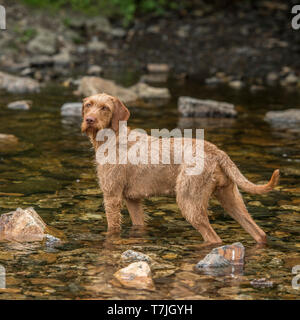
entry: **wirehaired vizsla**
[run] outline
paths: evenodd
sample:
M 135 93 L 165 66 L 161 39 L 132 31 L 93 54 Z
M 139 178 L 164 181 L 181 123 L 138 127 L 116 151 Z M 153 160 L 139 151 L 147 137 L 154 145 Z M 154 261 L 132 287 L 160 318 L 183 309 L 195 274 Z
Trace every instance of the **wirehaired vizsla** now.
M 109 232 L 119 231 L 121 223 L 121 209 L 123 200 L 125 200 L 133 225 L 143 226 L 145 222 L 145 217 L 142 206 L 142 200 L 148 197 L 160 195 L 172 195 L 176 196 L 177 203 L 184 217 L 199 231 L 206 242 L 213 243 L 222 243 L 221 239 L 210 225 L 207 212 L 209 198 L 214 195 L 231 217 L 237 221 L 258 243 L 266 243 L 266 234 L 253 220 L 246 208 L 238 188 L 253 194 L 263 194 L 269 192 L 277 185 L 279 178 L 279 170 L 275 170 L 269 182 L 264 185 L 255 185 L 245 178 L 227 154 L 208 142 L 204 140 L 204 165 L 201 175 L 186 175 L 187 163 L 178 164 L 173 162 L 166 164 L 161 161 L 157 164 L 135 164 L 129 163 L 123 164 L 96 163 L 99 183 L 103 192 L 105 208 Z M 130 115 L 129 111 L 121 101 L 117 98 L 103 93 L 91 96 L 83 100 L 82 115 L 83 119 L 81 129 L 90 139 L 96 152 L 101 145 L 106 142 L 97 141 L 97 133 L 106 128 L 110 128 L 117 134 L 114 143 L 118 155 L 119 145 L 119 121 L 127 121 Z M 176 138 L 170 138 L 172 146 Z M 135 142 L 129 142 L 128 146 L 132 146 Z M 160 142 L 159 149 L 163 148 Z M 195 145 L 195 139 L 191 142 Z

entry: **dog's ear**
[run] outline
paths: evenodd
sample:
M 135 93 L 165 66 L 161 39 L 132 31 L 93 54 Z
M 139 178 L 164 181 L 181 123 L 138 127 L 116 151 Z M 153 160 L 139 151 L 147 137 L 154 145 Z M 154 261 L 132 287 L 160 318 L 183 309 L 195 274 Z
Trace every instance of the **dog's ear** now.
M 119 121 L 126 121 L 128 120 L 130 116 L 130 112 L 129 111 L 125 106 L 118 98 L 114 98 L 113 100 L 114 106 L 113 117 L 112 115 L 111 125 L 112 129 L 116 132 L 119 130 Z

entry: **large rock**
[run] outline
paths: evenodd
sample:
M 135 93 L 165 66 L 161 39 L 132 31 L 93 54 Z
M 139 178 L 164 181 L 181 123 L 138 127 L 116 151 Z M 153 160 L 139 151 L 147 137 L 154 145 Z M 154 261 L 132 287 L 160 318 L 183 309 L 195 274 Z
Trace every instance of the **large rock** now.
M 178 109 L 181 115 L 185 117 L 236 117 L 237 113 L 235 109 L 233 104 L 231 104 L 224 102 L 219 102 L 211 100 L 204 100 L 183 96 L 178 99 Z
M 125 268 L 121 269 L 114 274 L 114 278 L 123 286 L 128 288 L 137 289 L 151 290 L 155 290 L 154 284 L 151 275 L 151 271 L 149 265 L 143 261 L 138 262 L 131 263 L 131 264 Z
M 81 79 L 77 93 L 84 96 L 88 96 L 101 93 L 106 93 L 113 96 L 117 97 L 125 103 L 135 102 L 138 98 L 137 94 L 131 90 L 118 85 L 114 81 L 105 79 L 98 77 L 90 77 L 86 76 Z
M 150 257 L 142 253 L 131 250 L 126 250 L 128 251 L 123 252 L 121 256 L 121 259 L 127 262 L 140 261 L 144 261 L 150 263 L 152 261 Z
M 143 100 L 162 99 L 169 99 L 171 96 L 169 90 L 166 88 L 160 88 L 152 87 L 148 85 L 145 83 L 140 82 L 135 85 L 129 88 L 135 93 L 136 93 L 139 98 L 139 99 Z
M 82 103 L 79 103 L 76 102 L 72 103 L 66 103 L 62 106 L 61 111 L 61 115 L 64 116 L 81 116 L 82 114 Z
M 46 225 L 44 221 L 40 217 L 33 208 L 28 208 L 24 210 L 19 208 L 15 211 L 0 215 L 0 240 L 6 240 L 24 242 L 38 241 L 42 241 L 47 235 L 48 230 Z
M 0 132 L 0 152 L 2 152 L 7 153 L 7 152 L 16 150 L 18 146 L 19 142 L 18 138 L 16 136 L 9 134 L 1 134 Z
M 56 35 L 52 32 L 48 30 L 42 28 L 38 30 L 38 32 L 37 36 L 28 43 L 27 48 L 27 49 L 30 53 L 39 54 L 51 55 L 55 53 L 57 48 L 56 47 L 56 41 L 57 43 Z
M 78 89 L 76 93 L 84 96 L 88 96 L 101 93 L 106 93 L 110 95 L 115 96 L 125 103 L 133 103 L 139 100 L 164 100 L 170 98 L 170 91 L 166 88 L 160 88 L 152 87 L 144 83 L 140 82 L 128 88 L 125 88 L 121 86 L 116 84 L 114 81 L 101 78 L 101 77 L 86 76 L 81 79 Z
M 37 81 L 27 77 L 17 77 L 6 73 L 0 72 L 0 89 L 3 89 L 11 93 L 17 94 L 30 93 L 37 92 L 40 90 L 40 86 L 38 82 Z
M 296 123 L 300 122 L 300 109 L 286 109 L 288 110 L 280 111 L 273 111 L 267 112 L 265 116 L 265 120 L 269 122 L 280 123 Z

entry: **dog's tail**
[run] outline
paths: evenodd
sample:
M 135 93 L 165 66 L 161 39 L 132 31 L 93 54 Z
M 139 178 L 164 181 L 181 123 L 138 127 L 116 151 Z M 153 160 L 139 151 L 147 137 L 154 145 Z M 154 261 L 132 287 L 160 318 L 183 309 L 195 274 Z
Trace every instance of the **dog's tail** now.
M 278 169 L 274 171 L 271 178 L 267 184 L 263 185 L 256 185 L 251 182 L 240 172 L 238 168 L 225 152 L 221 151 L 221 156 L 219 162 L 220 165 L 225 174 L 243 190 L 252 194 L 262 194 L 270 192 L 278 183 L 279 179 L 280 173 Z

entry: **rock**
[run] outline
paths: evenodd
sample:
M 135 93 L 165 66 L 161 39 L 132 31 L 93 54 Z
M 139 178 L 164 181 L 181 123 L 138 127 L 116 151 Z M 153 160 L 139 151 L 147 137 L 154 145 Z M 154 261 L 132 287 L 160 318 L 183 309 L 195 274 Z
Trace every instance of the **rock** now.
M 45 238 L 45 231 L 47 231 L 47 227 L 45 223 L 39 216 L 33 208 L 28 208 L 24 210 L 19 208 L 15 211 L 0 215 L 0 240 L 6 240 L 22 242 L 40 241 Z
M 203 259 L 197 263 L 196 268 L 200 269 L 203 268 L 221 268 L 227 267 L 231 265 L 243 265 L 244 261 L 244 254 L 245 250 L 243 245 L 238 242 L 231 245 L 227 245 L 215 248 Z
M 295 123 L 300 122 L 300 109 L 286 109 L 288 110 L 280 111 L 273 111 L 267 112 L 264 119 L 269 122 L 289 123 Z
M 38 82 L 33 79 L 26 77 L 17 77 L 6 73 L 0 72 L 0 89 L 3 89 L 11 93 L 17 94 L 28 93 L 39 92 L 40 88 L 40 86 Z
M 126 250 L 128 251 L 123 252 L 121 256 L 121 258 L 122 260 L 131 262 L 134 261 L 145 261 L 149 263 L 151 263 L 151 258 L 148 256 L 142 253 L 131 250 Z
M 281 85 L 286 86 L 292 85 L 296 85 L 298 82 L 298 78 L 295 74 L 291 73 L 281 81 Z
M 147 66 L 147 68 L 148 72 L 153 73 L 168 73 L 170 69 L 169 65 L 165 64 L 161 64 L 149 63 Z
M 46 234 L 45 237 L 45 245 L 48 247 L 54 247 L 61 243 L 61 240 L 60 239 L 49 234 Z
M 61 108 L 61 115 L 64 116 L 81 116 L 82 114 L 82 103 L 76 102 L 72 103 L 65 103 Z
M 19 142 L 18 138 L 16 136 L 9 134 L 1 134 L 0 132 L 0 143 L 11 143 L 15 144 Z
M 17 137 L 13 135 L 9 134 L 1 134 L 0 132 L 0 152 L 7 152 L 10 150 L 14 150 L 19 143 L 19 141 Z
M 14 110 L 29 110 L 32 104 L 32 101 L 28 100 L 24 100 L 22 101 L 18 101 L 12 102 L 7 105 L 8 108 Z
M 229 84 L 230 87 L 236 89 L 241 89 L 244 85 L 242 81 L 238 80 L 232 80 L 234 81 L 230 81 Z
M 44 67 L 49 67 L 53 66 L 54 62 L 53 57 L 46 55 L 36 55 L 31 58 L 29 63 L 31 67 L 43 68 Z
M 254 93 L 257 92 L 265 90 L 265 87 L 260 85 L 251 85 L 250 90 L 250 91 Z
M 94 39 L 90 42 L 89 42 L 87 46 L 88 50 L 88 51 L 95 52 L 99 52 L 106 51 L 107 49 L 107 44 L 104 42 L 96 40 L 98 39 Z
M 131 90 L 118 85 L 114 81 L 108 80 L 98 77 L 90 77 L 86 76 L 81 79 L 77 93 L 84 96 L 88 96 L 104 92 L 110 95 L 118 97 L 122 102 L 127 103 L 134 102 L 138 100 L 137 94 Z
M 148 85 L 145 83 L 140 82 L 135 85 L 129 88 L 135 93 L 136 93 L 139 98 L 143 100 L 160 99 L 169 99 L 171 96 L 169 90 L 166 88 L 160 88 L 152 87 Z
M 269 72 L 271 73 L 268 73 L 266 80 L 269 85 L 271 85 L 275 84 L 278 80 L 279 77 L 277 73 L 273 72 Z
M 92 17 L 86 17 L 84 22 L 87 28 L 92 29 L 93 32 L 97 32 L 106 33 L 110 34 L 112 30 L 111 24 L 107 18 L 99 15 Z
M 250 282 L 251 285 L 256 288 L 268 288 L 273 287 L 273 282 L 266 279 L 266 278 L 263 278 L 259 279 L 255 279 Z
M 189 97 L 181 96 L 178 101 L 178 109 L 182 116 L 187 117 L 236 117 L 237 113 L 235 109 L 233 104 L 223 102 L 219 102 L 211 100 L 205 100 L 197 99 Z
M 55 53 L 56 51 L 56 34 L 48 30 L 42 28 L 38 30 L 38 33 L 36 37 L 29 42 L 27 46 L 27 50 L 31 53 L 38 53 L 47 55 L 51 55 Z
M 205 80 L 205 84 L 210 85 L 217 85 L 223 83 L 222 79 L 221 79 L 217 77 L 211 77 L 206 79 Z
M 184 26 L 180 26 L 176 32 L 177 36 L 181 38 L 185 38 L 188 37 L 190 30 L 191 27 L 188 25 L 182 25 Z
M 114 274 L 114 278 L 119 281 L 122 286 L 129 288 L 136 289 L 151 290 L 151 291 L 155 290 L 154 284 L 151 275 L 151 271 L 149 265 L 143 261 L 138 262 L 131 263 L 131 264 L 125 268 L 121 269 Z
M 120 28 L 113 28 L 109 33 L 114 37 L 118 38 L 122 38 L 125 37 L 127 32 L 124 29 Z
M 237 265 L 242 265 L 244 262 L 245 247 L 239 242 L 236 242 L 231 245 L 227 245 L 216 248 L 214 248 L 211 252 L 211 253 L 215 253 L 220 255 L 224 257 L 226 259 L 232 264 Z
M 146 74 L 144 75 L 140 78 L 140 82 L 153 83 L 163 83 L 167 82 L 168 78 L 168 75 L 165 73 L 153 73 L 151 74 Z
M 230 262 L 218 253 L 209 253 L 206 257 L 197 263 L 196 266 L 197 269 L 208 268 L 217 268 L 226 267 L 230 266 Z
M 90 75 L 100 75 L 103 71 L 101 66 L 95 65 L 91 65 L 88 69 L 87 73 Z
M 70 53 L 68 50 L 63 50 L 63 51 L 53 56 L 53 61 L 55 65 L 55 66 L 62 67 L 67 67 L 71 64 L 72 60 Z

